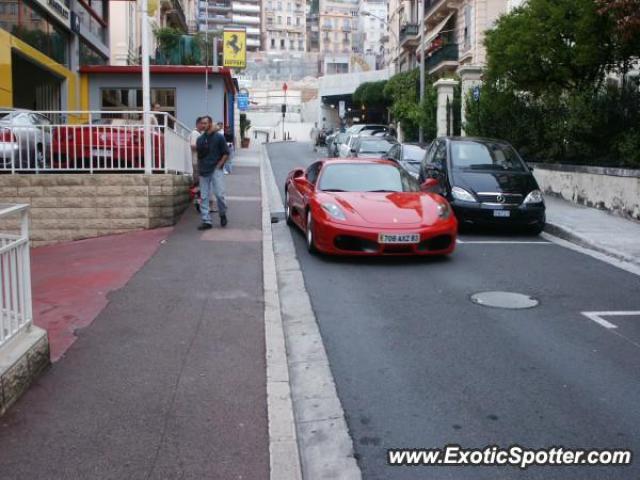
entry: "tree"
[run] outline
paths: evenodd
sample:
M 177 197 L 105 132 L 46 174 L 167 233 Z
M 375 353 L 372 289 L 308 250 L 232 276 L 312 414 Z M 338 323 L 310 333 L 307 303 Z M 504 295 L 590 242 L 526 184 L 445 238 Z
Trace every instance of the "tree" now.
M 615 50 L 616 54 L 614 59 L 613 69 L 618 71 L 621 75 L 624 86 L 626 84 L 627 74 L 634 59 L 640 58 L 640 0 L 596 0 L 599 7 L 599 12 L 610 19 L 613 24 L 612 36 L 615 46 Z
M 508 15 L 500 17 L 494 29 L 487 32 L 486 42 L 488 61 L 486 76 L 491 80 L 500 80 L 516 90 L 526 91 L 536 95 L 573 89 L 581 90 L 599 85 L 602 80 L 613 56 L 613 43 L 611 37 L 611 18 L 601 14 L 595 0 L 529 0 L 527 4 Z

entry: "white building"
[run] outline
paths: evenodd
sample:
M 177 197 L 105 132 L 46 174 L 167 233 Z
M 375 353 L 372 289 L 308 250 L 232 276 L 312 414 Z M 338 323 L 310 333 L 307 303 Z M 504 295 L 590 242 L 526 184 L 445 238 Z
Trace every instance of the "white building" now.
M 260 0 L 200 0 L 198 17 L 199 31 L 206 32 L 220 33 L 227 26 L 242 27 L 246 28 L 247 36 L 247 49 L 251 51 L 259 50 L 261 46 L 261 26 L 262 20 Z
M 306 4 L 305 0 L 263 0 L 263 51 L 282 51 L 303 52 L 307 50 L 306 37 Z
M 387 0 L 360 0 L 358 6 L 358 48 L 360 53 L 366 56 L 380 57 L 384 52 L 384 48 L 383 41 L 387 34 Z
M 138 2 L 110 1 L 109 6 L 109 17 L 113 20 L 109 22 L 110 60 L 111 65 L 140 64 L 141 44 L 140 28 L 141 16 Z M 156 48 L 156 41 L 153 32 L 156 28 L 170 27 L 185 33 L 194 33 L 196 25 L 197 0 L 159 0 L 149 2 L 148 11 L 149 27 L 148 31 L 149 51 L 152 56 Z

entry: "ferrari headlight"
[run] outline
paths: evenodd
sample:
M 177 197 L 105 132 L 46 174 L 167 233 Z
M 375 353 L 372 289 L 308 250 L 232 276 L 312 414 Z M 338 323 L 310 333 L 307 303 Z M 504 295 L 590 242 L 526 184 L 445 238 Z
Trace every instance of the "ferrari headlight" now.
M 323 205 L 322 203 L 322 208 L 332 217 L 336 219 L 342 220 L 346 220 L 346 217 L 343 210 L 337 205 L 333 203 L 324 203 Z
M 476 202 L 475 198 L 471 193 L 464 189 L 456 186 L 452 188 L 451 192 L 454 199 L 467 202 Z
M 531 191 L 526 197 L 523 203 L 526 204 L 535 204 L 542 203 L 543 201 L 543 196 L 541 191 L 536 189 L 536 190 Z
M 438 203 L 437 208 L 438 213 L 438 217 L 441 219 L 448 219 L 451 213 L 451 209 L 448 203 Z

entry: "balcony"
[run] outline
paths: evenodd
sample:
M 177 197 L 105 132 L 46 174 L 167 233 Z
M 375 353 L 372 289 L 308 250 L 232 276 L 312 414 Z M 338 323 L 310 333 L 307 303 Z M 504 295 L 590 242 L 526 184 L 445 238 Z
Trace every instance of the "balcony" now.
M 161 4 L 162 10 L 166 13 L 167 19 L 167 23 L 171 26 L 183 31 L 187 31 L 188 27 L 183 7 L 181 0 L 163 0 Z
M 418 34 L 419 36 L 419 25 L 415 23 L 406 23 L 400 27 L 399 38 L 400 45 L 404 48 L 411 47 L 415 48 L 419 42 Z
M 430 75 L 434 74 L 444 69 L 456 69 L 458 65 L 459 53 L 458 44 L 447 44 L 432 53 L 431 56 L 427 57 L 425 62 L 426 68 Z
M 152 63 L 158 65 L 203 65 L 204 54 L 199 43 L 195 41 L 193 36 L 187 35 L 178 35 L 176 39 L 175 45 L 170 48 L 157 48 Z

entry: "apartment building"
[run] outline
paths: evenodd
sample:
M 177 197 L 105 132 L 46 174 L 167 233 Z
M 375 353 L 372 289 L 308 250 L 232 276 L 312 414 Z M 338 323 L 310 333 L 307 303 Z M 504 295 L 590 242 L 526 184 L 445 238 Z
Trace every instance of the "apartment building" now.
M 85 64 L 106 64 L 109 58 L 109 13 L 108 2 L 104 0 L 1 0 L 0 5 L 0 55 L 4 71 L 0 78 L 0 107 L 17 107 L 42 110 L 81 109 L 79 66 Z
M 365 55 L 379 55 L 383 49 L 383 44 L 386 40 L 387 30 L 387 0 L 360 0 L 358 4 L 358 45 L 359 52 Z
M 357 53 L 358 45 L 353 41 L 357 37 L 358 21 L 358 3 L 353 1 L 320 0 L 319 9 L 319 51 L 324 58 L 322 72 L 326 74 L 341 73 L 347 73 L 351 71 L 354 60 L 354 48 Z
M 424 49 L 426 70 L 429 75 L 436 77 L 449 77 L 465 65 L 483 66 L 486 60 L 486 51 L 484 47 L 485 32 L 492 27 L 497 18 L 513 4 L 518 3 L 513 0 L 425 0 Z M 419 46 L 420 35 L 419 2 L 415 0 L 389 0 L 389 18 L 390 64 L 395 66 L 396 71 L 406 71 L 418 65 L 421 53 Z
M 260 0 L 200 0 L 198 17 L 199 31 L 217 33 L 222 32 L 225 26 L 245 27 L 247 34 L 247 50 L 252 51 L 260 50 L 262 45 L 261 40 L 261 33 L 262 18 Z
M 307 8 L 305 0 L 263 0 L 263 50 L 268 52 L 277 51 L 303 52 L 307 50 L 307 28 L 306 24 L 307 16 Z

